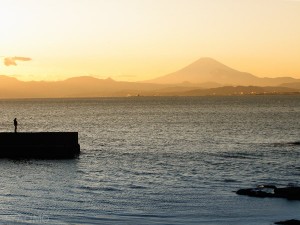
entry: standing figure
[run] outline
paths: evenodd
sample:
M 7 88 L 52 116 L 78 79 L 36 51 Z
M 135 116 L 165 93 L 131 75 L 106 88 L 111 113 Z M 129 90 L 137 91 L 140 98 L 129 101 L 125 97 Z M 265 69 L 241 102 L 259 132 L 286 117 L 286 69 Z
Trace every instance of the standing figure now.
M 18 125 L 17 118 L 15 118 L 14 121 L 15 133 L 17 133 L 17 127 Z

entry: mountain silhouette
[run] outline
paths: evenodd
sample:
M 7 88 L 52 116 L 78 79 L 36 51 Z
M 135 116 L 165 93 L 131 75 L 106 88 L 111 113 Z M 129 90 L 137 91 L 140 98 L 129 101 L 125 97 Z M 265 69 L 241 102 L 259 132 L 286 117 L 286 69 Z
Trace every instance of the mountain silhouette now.
M 129 82 L 122 82 L 116 81 L 110 78 L 106 79 L 100 79 L 88 76 L 76 77 L 71 78 L 61 81 L 20 81 L 15 78 L 9 77 L 4 75 L 0 75 L 0 98 L 61 98 L 84 97 L 102 97 L 111 96 L 109 97 L 118 96 L 137 95 L 142 92 L 153 93 L 154 90 L 158 90 L 167 88 L 171 85 L 152 84 Z
M 260 78 L 248 73 L 235 70 L 211 58 L 202 58 L 188 66 L 176 72 L 145 82 L 132 82 L 116 81 L 110 78 L 106 79 L 100 79 L 88 76 L 76 77 L 71 78 L 61 81 L 20 81 L 15 78 L 2 75 L 0 75 L 0 98 L 55 98 L 97 97 L 136 96 L 172 96 L 223 95 L 229 95 L 242 93 L 246 94 L 277 93 L 299 93 L 300 87 L 300 80 L 289 77 L 271 78 Z
M 160 84 L 128 82 L 120 82 L 109 79 L 100 79 L 92 77 L 76 77 L 61 81 L 45 82 L 47 81 L 20 81 L 14 78 L 4 76 L 0 76 L 0 98 L 73 98 L 82 97 L 86 98 L 95 97 L 111 97 L 134 96 L 194 96 L 217 95 L 229 95 L 252 94 L 269 94 L 292 93 L 299 93 L 300 89 L 284 87 L 271 87 L 239 86 L 235 87 L 231 86 L 205 89 L 198 86 L 194 86 L 189 83 L 183 83 L 183 85 L 173 84 Z
M 274 86 L 279 85 L 283 83 L 290 83 L 298 81 L 293 78 L 286 77 L 278 78 L 260 78 L 249 73 L 245 72 L 241 72 L 237 70 L 231 68 L 211 58 L 202 58 L 187 66 L 173 73 L 151 80 L 146 82 L 152 83 L 167 84 L 176 84 L 187 82 L 202 85 L 200 84 L 209 83 L 221 86 L 228 85 L 246 85 L 269 86 Z

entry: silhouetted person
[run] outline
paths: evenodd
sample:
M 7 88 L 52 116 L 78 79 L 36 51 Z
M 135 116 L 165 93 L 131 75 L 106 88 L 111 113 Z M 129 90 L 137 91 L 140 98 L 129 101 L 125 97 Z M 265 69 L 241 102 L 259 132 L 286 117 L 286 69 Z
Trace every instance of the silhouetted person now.
M 17 133 L 17 127 L 18 125 L 17 118 L 15 118 L 14 121 L 15 133 Z

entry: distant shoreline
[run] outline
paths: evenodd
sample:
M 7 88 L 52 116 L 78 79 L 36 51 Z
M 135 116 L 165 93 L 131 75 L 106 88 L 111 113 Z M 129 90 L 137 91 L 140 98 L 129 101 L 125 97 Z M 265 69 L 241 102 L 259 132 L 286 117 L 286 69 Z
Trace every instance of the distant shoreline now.
M 239 97 L 260 96 L 300 96 L 300 92 L 290 92 L 286 93 L 265 93 L 245 94 L 226 94 L 228 95 L 223 94 L 217 95 L 218 94 L 198 95 L 143 95 L 135 96 L 137 95 L 127 96 L 101 96 L 81 97 L 28 97 L 20 98 L 22 97 L 10 98 L 1 98 L 0 96 L 0 101 L 6 101 L 13 100 L 17 101 L 30 100 L 58 100 L 58 99 L 62 100 L 66 99 L 67 100 L 71 100 L 82 99 L 80 100 L 88 99 L 92 100 L 93 99 L 115 98 L 153 98 L 158 97 L 156 98 L 162 97 L 166 97 L 170 98 L 175 97 L 223 97 Z

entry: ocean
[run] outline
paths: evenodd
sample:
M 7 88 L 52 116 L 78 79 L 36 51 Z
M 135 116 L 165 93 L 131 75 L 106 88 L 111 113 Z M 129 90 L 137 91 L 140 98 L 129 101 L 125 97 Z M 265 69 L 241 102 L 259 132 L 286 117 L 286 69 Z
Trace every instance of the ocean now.
M 300 146 L 291 144 L 300 140 L 300 96 L 263 96 L 189 97 L 141 97 L 78 99 L 44 99 L 0 100 L 0 132 L 14 131 L 13 118 L 17 118 L 19 123 L 18 130 L 22 132 L 57 131 L 78 131 L 82 154 L 77 159 L 67 160 L 18 160 L 0 159 L 1 182 L 0 189 L 0 224 L 155 224 L 260 225 L 269 225 L 281 220 L 300 219 L 300 201 L 291 201 L 283 199 L 257 198 L 236 195 L 237 189 L 255 187 L 262 184 L 273 184 L 277 186 L 300 185 Z

